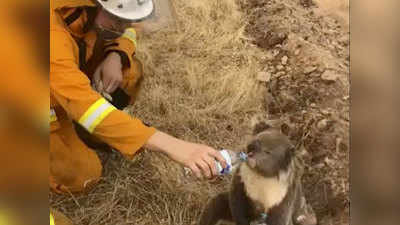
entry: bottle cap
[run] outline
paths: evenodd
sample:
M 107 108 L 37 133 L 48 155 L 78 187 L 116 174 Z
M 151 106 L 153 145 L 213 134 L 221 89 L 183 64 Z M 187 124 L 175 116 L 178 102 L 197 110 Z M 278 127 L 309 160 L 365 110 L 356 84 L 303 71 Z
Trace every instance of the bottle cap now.
M 239 154 L 239 158 L 242 162 L 247 161 L 248 157 L 248 155 L 244 152 L 240 152 Z

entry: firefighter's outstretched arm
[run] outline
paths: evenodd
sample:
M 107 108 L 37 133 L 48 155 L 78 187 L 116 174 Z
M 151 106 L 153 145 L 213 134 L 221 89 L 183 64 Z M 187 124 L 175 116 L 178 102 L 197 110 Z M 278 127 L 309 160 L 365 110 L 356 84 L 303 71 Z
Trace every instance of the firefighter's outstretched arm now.
M 157 132 L 146 142 L 145 147 L 151 150 L 156 151 L 162 152 L 166 154 L 172 159 L 191 169 L 195 175 L 199 178 L 204 176 L 209 178 L 218 174 L 215 163 L 215 160 L 218 160 L 225 168 L 226 164 L 224 159 L 219 152 L 212 148 L 208 146 L 189 142 L 178 139 L 171 136 L 162 132 Z

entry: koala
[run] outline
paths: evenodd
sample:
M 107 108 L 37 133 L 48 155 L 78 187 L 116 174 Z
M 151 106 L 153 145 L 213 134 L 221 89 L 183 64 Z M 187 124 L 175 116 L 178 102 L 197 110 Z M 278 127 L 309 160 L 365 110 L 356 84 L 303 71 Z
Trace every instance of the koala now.
M 255 125 L 252 138 L 246 148 L 248 154 L 248 158 L 247 162 L 241 164 L 238 169 L 234 172 L 229 191 L 218 195 L 210 201 L 203 211 L 198 225 L 214 225 L 223 222 L 233 223 L 239 225 L 308 225 L 317 225 L 317 220 L 315 214 L 312 209 L 307 203 L 302 190 L 301 178 L 303 171 L 295 157 L 294 152 L 295 148 L 287 136 L 283 135 L 279 130 L 273 128 L 264 122 L 260 122 Z

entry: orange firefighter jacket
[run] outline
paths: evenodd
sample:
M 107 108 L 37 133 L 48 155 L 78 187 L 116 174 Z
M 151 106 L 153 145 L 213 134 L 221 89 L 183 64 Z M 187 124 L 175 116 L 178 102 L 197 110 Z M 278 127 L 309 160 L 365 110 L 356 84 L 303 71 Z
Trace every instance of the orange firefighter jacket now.
M 51 130 L 57 129 L 57 115 L 66 113 L 69 118 L 77 122 L 87 129 L 90 133 L 119 151 L 126 156 L 133 156 L 136 151 L 139 150 L 157 130 L 146 126 L 139 120 L 131 117 L 125 113 L 117 109 L 91 88 L 90 80 L 86 74 L 81 71 L 80 66 L 80 62 L 83 56 L 79 54 L 79 47 L 76 40 L 81 39 L 85 40 L 88 49 L 85 60 L 88 60 L 92 55 L 93 48 L 96 38 L 96 32 L 85 32 L 84 27 L 88 17 L 83 13 L 73 24 L 67 25 L 65 19 L 69 17 L 74 17 L 76 10 L 82 7 L 93 7 L 97 6 L 91 1 L 87 0 L 51 0 L 50 5 L 50 82 Z M 135 32 L 131 29 L 127 29 L 122 37 L 119 38 L 109 45 L 108 50 L 113 49 L 119 51 L 125 52 L 130 62 L 136 46 Z

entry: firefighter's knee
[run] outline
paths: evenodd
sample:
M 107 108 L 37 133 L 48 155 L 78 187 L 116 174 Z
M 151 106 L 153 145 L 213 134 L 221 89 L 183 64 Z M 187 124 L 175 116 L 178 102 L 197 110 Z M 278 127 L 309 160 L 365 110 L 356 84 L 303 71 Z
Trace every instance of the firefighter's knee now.
M 58 193 L 83 192 L 91 189 L 99 181 L 102 174 L 102 166 L 100 161 L 96 154 L 91 157 L 88 157 L 86 162 L 81 160 L 77 160 L 69 164 L 64 163 L 55 161 L 50 166 L 50 186 L 52 190 Z
M 50 135 L 50 176 L 49 180 L 51 189 L 58 193 L 73 192 L 79 192 L 87 190 L 97 183 L 101 176 L 102 172 L 102 167 L 101 162 L 96 153 L 85 145 L 77 136 L 71 124 L 64 124 L 63 127 Z

